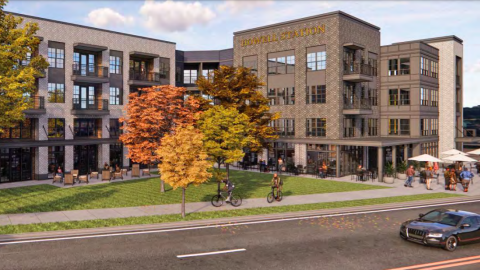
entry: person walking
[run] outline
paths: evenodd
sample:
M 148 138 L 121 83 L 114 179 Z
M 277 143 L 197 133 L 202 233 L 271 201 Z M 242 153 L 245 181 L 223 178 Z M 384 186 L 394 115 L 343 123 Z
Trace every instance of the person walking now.
M 445 186 L 445 190 L 449 190 L 450 188 L 450 175 L 451 173 L 449 168 L 447 168 L 444 173 L 444 175 L 445 183 L 444 181 Z
M 452 191 L 456 191 L 457 179 L 456 172 L 454 168 L 452 168 L 450 172 L 450 190 Z
M 412 184 L 413 179 L 415 172 L 414 167 L 413 169 L 413 165 L 412 165 L 407 169 L 406 173 L 407 177 L 407 179 L 404 185 L 406 187 L 413 187 Z
M 462 179 L 462 184 L 464 191 L 464 192 L 468 192 L 468 188 L 471 180 L 474 176 L 467 168 L 464 168 L 464 170 L 460 175 Z
M 433 174 L 433 170 L 431 166 L 429 166 L 426 171 L 426 186 L 427 190 L 433 190 L 430 187 Z

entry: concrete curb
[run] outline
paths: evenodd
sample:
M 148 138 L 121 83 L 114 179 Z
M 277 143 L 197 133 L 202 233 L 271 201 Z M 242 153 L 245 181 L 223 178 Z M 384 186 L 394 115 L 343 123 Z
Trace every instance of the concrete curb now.
M 420 200 L 401 203 L 394 203 L 353 207 L 315 210 L 262 215 L 223 218 L 203 220 L 185 221 L 167 223 L 136 225 L 123 226 L 117 227 L 95 228 L 58 231 L 27 233 L 11 235 L 0 235 L 0 244 L 10 242 L 59 238 L 66 237 L 80 237 L 110 234 L 115 234 L 169 230 L 180 229 L 186 229 L 205 226 L 230 226 L 248 222 L 277 221 L 299 218 L 313 218 L 328 215 L 335 215 L 360 213 L 368 211 L 379 211 L 394 210 L 400 208 L 410 208 L 432 207 L 436 204 L 461 203 L 476 202 L 480 201 L 480 196 L 474 196 L 466 198 L 464 197 L 456 198 L 438 199 Z

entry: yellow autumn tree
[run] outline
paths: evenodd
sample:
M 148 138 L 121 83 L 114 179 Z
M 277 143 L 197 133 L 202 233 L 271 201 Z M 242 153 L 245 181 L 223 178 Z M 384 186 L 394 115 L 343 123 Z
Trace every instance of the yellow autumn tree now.
M 213 166 L 213 162 L 208 160 L 208 156 L 203 144 L 203 134 L 197 129 L 192 126 L 179 126 L 174 131 L 174 133 L 165 135 L 161 141 L 161 146 L 156 152 L 160 162 L 158 165 L 162 180 L 169 184 L 173 189 L 182 188 L 182 200 L 181 209 L 182 217 L 185 218 L 185 192 L 188 186 L 193 185 L 197 186 L 207 181 L 213 175 L 207 170 Z

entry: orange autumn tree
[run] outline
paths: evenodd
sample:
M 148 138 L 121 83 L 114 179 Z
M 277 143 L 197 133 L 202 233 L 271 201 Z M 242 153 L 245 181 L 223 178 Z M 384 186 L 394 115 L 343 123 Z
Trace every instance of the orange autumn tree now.
M 148 165 L 158 163 L 159 159 L 156 151 L 161 145 L 161 139 L 167 134 L 172 133 L 175 126 L 194 124 L 199 107 L 198 101 L 191 98 L 184 100 L 186 89 L 184 88 L 167 85 L 163 86 L 156 86 L 141 89 L 141 94 L 133 93 L 129 94 L 129 102 L 126 107 L 126 117 L 119 119 L 124 124 L 122 128 L 124 132 L 120 137 L 120 141 L 128 148 L 128 157 L 134 162 Z M 164 182 L 161 180 L 161 192 L 164 192 Z

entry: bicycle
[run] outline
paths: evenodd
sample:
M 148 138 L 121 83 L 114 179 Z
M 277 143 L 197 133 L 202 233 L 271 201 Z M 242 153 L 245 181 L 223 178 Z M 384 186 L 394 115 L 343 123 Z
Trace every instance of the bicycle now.
M 275 199 L 279 201 L 281 201 L 283 199 L 283 195 L 281 191 L 277 189 L 279 188 L 278 187 L 274 187 L 271 192 L 267 195 L 267 201 L 268 203 L 272 203 Z M 277 191 L 276 197 L 275 194 L 275 188 Z
M 218 194 L 213 196 L 211 202 L 214 207 L 219 207 L 223 205 L 228 196 L 228 192 L 226 191 L 219 191 Z M 237 195 L 234 195 L 233 192 L 230 198 L 230 204 L 235 207 L 237 207 L 241 205 L 242 204 L 242 200 L 241 196 Z

